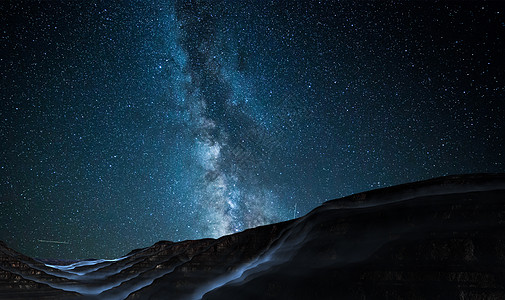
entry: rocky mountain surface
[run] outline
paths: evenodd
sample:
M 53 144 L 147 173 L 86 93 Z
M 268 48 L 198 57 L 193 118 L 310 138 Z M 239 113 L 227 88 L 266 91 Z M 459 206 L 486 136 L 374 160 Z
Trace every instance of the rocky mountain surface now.
M 474 174 L 445 177 L 370 191 L 326 202 L 303 217 L 285 222 L 263 226 L 215 239 L 190 240 L 176 243 L 162 240 L 150 247 L 135 250 L 116 260 L 88 260 L 65 264 L 53 264 L 48 260 L 37 260 L 19 253 L 0 242 L 0 298 L 9 299 L 205 299 L 505 299 L 505 174 Z

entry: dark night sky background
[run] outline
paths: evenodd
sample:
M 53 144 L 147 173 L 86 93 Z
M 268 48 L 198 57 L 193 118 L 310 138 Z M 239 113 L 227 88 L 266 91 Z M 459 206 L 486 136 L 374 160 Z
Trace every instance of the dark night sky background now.
M 112 258 L 160 240 L 179 240 L 218 236 L 248 228 L 301 216 L 327 200 L 367 190 L 451 174 L 505 171 L 505 8 L 502 2 L 304 1 L 26 1 L 1 1 L 1 13 L 0 194 L 0 240 L 29 256 L 69 258 Z

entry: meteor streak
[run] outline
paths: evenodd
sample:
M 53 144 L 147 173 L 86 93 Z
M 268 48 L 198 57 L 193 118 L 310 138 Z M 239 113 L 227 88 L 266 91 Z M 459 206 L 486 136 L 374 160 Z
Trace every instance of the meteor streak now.
M 38 239 L 39 242 L 49 243 L 60 244 L 71 244 L 68 242 L 62 241 L 58 241 L 46 240 Z

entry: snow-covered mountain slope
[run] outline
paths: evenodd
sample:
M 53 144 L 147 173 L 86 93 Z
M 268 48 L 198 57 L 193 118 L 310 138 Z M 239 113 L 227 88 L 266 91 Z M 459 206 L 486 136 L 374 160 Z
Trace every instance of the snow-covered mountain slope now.
M 368 298 L 409 299 L 457 298 L 472 299 L 505 298 L 505 174 L 475 174 L 445 177 L 366 192 L 326 202 L 301 218 L 285 222 L 263 226 L 215 239 L 206 239 L 174 243 L 163 240 L 148 248 L 135 250 L 121 258 L 113 260 L 88 260 L 65 265 L 50 264 L 27 257 L 0 243 L 0 298 L 21 299 L 45 298 L 124 299 L 356 299 Z

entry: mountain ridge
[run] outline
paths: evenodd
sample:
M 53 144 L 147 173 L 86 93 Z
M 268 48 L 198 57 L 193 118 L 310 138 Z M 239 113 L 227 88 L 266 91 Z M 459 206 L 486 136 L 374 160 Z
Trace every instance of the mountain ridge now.
M 330 299 L 338 296 L 344 298 L 460 298 L 505 297 L 505 263 L 505 174 L 467 174 L 447 176 L 368 191 L 325 202 L 305 215 L 296 219 L 249 229 L 215 239 L 190 240 L 178 242 L 160 241 L 149 247 L 133 250 L 123 257 L 113 260 L 82 261 L 69 265 L 50 265 L 20 254 L 0 242 L 0 294 L 13 299 L 43 298 L 126 299 L 163 299 L 167 297 L 175 299 Z

